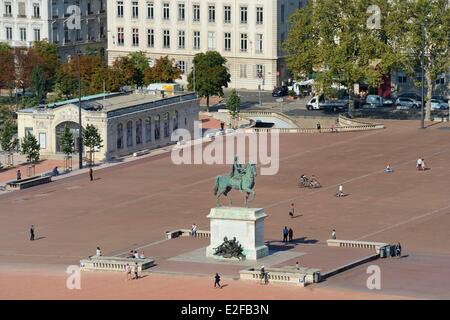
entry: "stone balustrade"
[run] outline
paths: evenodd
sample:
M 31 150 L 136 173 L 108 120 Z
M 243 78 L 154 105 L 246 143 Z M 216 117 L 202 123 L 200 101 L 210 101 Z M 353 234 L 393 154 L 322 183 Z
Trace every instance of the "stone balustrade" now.
M 114 257 L 102 256 L 92 256 L 87 259 L 80 260 L 80 264 L 81 270 L 88 271 L 114 271 L 121 272 L 125 271 L 127 263 L 131 268 L 134 268 L 137 262 L 139 272 L 154 266 L 154 260 L 147 258 L 144 259 L 130 258 Z
M 11 181 L 6 183 L 6 190 L 11 191 L 17 190 L 21 190 L 35 186 L 43 184 L 50 183 L 52 180 L 52 176 L 38 176 L 34 177 L 18 180 Z
M 166 238 L 169 239 L 176 238 L 182 236 L 192 236 L 192 232 L 191 229 L 175 229 L 177 230 L 167 231 L 166 234 Z M 197 230 L 197 237 L 208 238 L 210 237 L 210 231 L 208 230 Z
M 389 244 L 376 242 L 356 241 L 350 240 L 346 240 L 330 239 L 328 240 L 327 241 L 327 245 L 330 246 L 346 247 L 355 248 L 361 248 L 374 249 L 377 253 L 378 254 L 380 253 L 380 249 L 384 247 L 389 246 Z
M 320 269 L 308 268 L 302 267 L 297 270 L 294 266 L 290 268 L 266 268 L 265 270 L 268 274 L 268 278 L 269 282 L 278 283 L 286 283 L 300 285 L 304 286 L 310 284 L 321 282 Z M 262 281 L 262 277 L 260 269 L 251 268 L 239 271 L 241 280 L 245 280 Z

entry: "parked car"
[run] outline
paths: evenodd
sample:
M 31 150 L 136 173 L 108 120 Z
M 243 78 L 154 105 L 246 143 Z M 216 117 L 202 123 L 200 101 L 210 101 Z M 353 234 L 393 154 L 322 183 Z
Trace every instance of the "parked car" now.
M 416 108 L 420 107 L 420 103 L 414 99 L 410 98 L 398 98 L 395 103 L 396 109 L 401 110 Z
M 365 100 L 365 102 L 363 106 L 363 108 L 377 108 L 389 106 L 393 105 L 393 101 L 389 99 L 386 99 L 378 95 L 368 95 Z
M 415 100 L 419 102 L 420 101 L 422 100 L 421 96 L 413 92 L 408 92 L 406 93 L 402 93 L 397 96 L 397 98 L 410 98 Z
M 272 97 L 282 97 L 288 95 L 288 88 L 287 86 L 284 86 L 280 87 L 276 87 L 272 92 Z
M 431 102 L 431 110 L 445 110 L 449 109 L 449 104 L 441 100 L 436 99 L 432 99 Z

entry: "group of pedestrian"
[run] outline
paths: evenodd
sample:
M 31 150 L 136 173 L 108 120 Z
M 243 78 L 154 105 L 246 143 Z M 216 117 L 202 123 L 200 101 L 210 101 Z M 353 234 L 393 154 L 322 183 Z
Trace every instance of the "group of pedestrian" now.
M 128 254 L 127 258 L 138 259 L 144 259 L 145 257 L 144 252 L 143 250 L 139 256 L 139 254 L 137 250 L 130 250 L 129 254 Z
M 285 243 L 294 241 L 293 240 L 293 229 L 286 226 L 283 229 L 283 242 Z
M 125 269 L 126 273 L 126 277 L 127 281 L 129 280 L 138 279 L 139 277 L 138 270 L 139 272 L 139 267 L 137 262 L 136 262 L 133 268 L 127 263 Z M 134 274 L 134 277 L 132 277 L 132 270 Z

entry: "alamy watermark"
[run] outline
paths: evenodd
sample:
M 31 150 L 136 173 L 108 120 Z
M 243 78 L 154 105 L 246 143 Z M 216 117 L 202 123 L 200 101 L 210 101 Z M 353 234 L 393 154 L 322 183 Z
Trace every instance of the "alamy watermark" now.
M 366 285 L 369 290 L 381 290 L 381 270 L 379 266 L 375 265 L 371 265 L 367 267 L 366 273 L 371 275 L 367 278 Z
M 367 9 L 367 13 L 371 14 L 371 16 L 367 19 L 366 24 L 368 29 L 381 29 L 381 10 L 379 6 L 377 5 L 370 5 Z
M 75 290 L 73 289 L 80 290 L 81 288 L 81 269 L 79 266 L 75 265 L 71 265 L 66 269 L 66 273 L 69 275 L 66 280 L 66 288 L 70 290 Z
M 75 5 L 72 5 L 67 8 L 67 14 L 69 14 L 70 15 L 66 21 L 67 27 L 70 30 L 81 30 L 81 10 L 79 6 Z
M 194 137 L 191 136 L 191 132 L 186 129 L 177 129 L 172 133 L 171 138 L 172 141 L 180 142 L 179 146 L 172 149 L 171 158 L 173 163 L 177 165 L 208 164 L 206 165 L 223 164 L 232 165 L 237 155 L 240 163 L 251 163 L 259 165 L 261 175 L 274 175 L 278 173 L 279 167 L 279 131 L 274 129 L 269 132 L 247 132 L 241 129 L 236 131 L 232 134 L 226 134 L 222 131 L 212 130 L 206 130 L 204 137 L 212 136 L 211 143 L 202 143 L 202 138 L 201 129 L 194 131 Z M 194 127 L 199 128 L 200 122 L 194 121 Z

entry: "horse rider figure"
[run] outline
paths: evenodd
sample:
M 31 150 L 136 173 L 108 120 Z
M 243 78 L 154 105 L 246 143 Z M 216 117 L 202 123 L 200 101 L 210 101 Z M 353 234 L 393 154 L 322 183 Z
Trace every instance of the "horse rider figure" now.
M 235 156 L 230 175 L 230 178 L 231 180 L 236 182 L 239 187 L 239 190 L 242 190 L 242 174 L 243 168 L 241 164 L 239 162 L 239 157 L 237 156 Z

